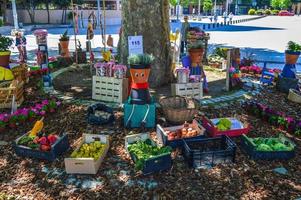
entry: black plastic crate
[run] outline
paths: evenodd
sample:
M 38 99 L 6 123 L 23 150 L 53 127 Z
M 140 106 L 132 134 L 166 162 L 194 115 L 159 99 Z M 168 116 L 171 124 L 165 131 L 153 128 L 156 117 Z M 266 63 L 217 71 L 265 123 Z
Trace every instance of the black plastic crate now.
M 218 164 L 230 163 L 235 162 L 236 145 L 228 136 L 224 135 L 216 138 L 196 139 L 184 140 L 183 151 L 183 155 L 189 166 L 195 168 L 206 168 L 211 167 Z
M 35 150 L 25 146 L 19 145 L 17 145 L 17 142 L 21 137 L 14 141 L 13 146 L 17 155 L 21 157 L 28 157 L 45 160 L 52 161 L 53 161 L 61 155 L 66 151 L 67 151 L 70 145 L 69 144 L 68 140 L 67 135 L 63 135 L 57 140 L 55 144 L 53 144 L 51 150 L 47 152 L 44 152 L 39 150 Z M 22 138 L 24 136 L 23 134 Z
M 159 155 L 145 160 L 142 170 L 143 174 L 146 175 L 154 173 L 163 171 L 171 169 L 172 163 L 171 153 L 164 153 L 166 154 Z M 125 141 L 125 145 L 127 152 L 128 150 L 128 145 L 136 142 L 141 140 L 144 141 L 147 139 L 150 139 L 150 137 L 148 133 L 140 133 L 142 134 L 138 134 L 126 136 Z M 137 160 L 137 159 L 136 155 L 132 153 L 129 153 L 131 158 L 132 159 L 135 164 Z M 154 146 L 156 143 L 152 141 Z
M 242 136 L 241 139 L 241 147 L 250 157 L 251 158 L 255 160 L 288 160 L 294 157 L 295 157 L 295 148 L 291 151 L 274 151 L 270 152 L 264 151 L 260 151 L 256 150 L 256 147 L 249 142 L 249 140 Z M 290 140 L 286 139 L 286 142 L 291 142 Z

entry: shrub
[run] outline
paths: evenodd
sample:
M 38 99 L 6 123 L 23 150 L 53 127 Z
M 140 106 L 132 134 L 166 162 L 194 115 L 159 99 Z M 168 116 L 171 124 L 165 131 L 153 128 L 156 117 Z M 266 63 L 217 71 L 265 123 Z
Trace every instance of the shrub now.
M 4 24 L 2 19 L 0 19 L 0 26 L 1 28 Z
M 260 9 L 256 11 L 255 14 L 258 15 L 263 15 L 264 14 L 264 10 L 262 9 Z
M 266 9 L 264 13 L 266 15 L 271 15 L 271 13 L 272 13 L 270 9 Z
M 278 15 L 279 14 L 279 10 L 275 10 L 277 9 L 273 10 L 272 11 L 273 16 L 274 15 Z
M 255 15 L 256 11 L 255 9 L 251 9 L 248 11 L 248 15 Z

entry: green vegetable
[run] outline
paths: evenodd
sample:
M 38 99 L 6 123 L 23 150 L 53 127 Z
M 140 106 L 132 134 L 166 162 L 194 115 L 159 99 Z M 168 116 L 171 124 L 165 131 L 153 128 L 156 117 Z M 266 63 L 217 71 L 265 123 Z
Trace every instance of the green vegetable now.
M 248 137 L 244 135 L 244 137 L 252 143 L 255 147 L 257 151 L 272 151 L 270 152 L 277 151 L 292 151 L 294 148 L 294 144 L 293 144 L 287 140 L 282 138 L 283 136 L 278 137 L 280 138 L 264 138 L 260 137 L 256 138 L 248 138 Z
M 230 130 L 232 125 L 232 123 L 229 119 L 225 118 L 221 118 L 217 124 L 217 126 L 218 130 L 223 131 Z
M 29 143 L 33 141 L 34 137 L 28 136 L 24 136 L 21 138 L 20 139 L 18 142 L 18 145 L 22 145 L 27 146 L 28 144 Z
M 135 167 L 137 170 L 141 170 L 143 168 L 145 161 L 151 158 L 165 154 L 171 153 L 172 149 L 171 147 L 160 147 L 162 148 L 153 145 L 151 140 L 149 139 L 148 139 L 144 141 L 139 141 L 135 143 L 129 145 L 128 148 L 129 152 L 134 155 L 137 159 L 135 162 Z
M 269 145 L 265 144 L 260 144 L 257 148 L 258 151 L 272 151 L 273 150 Z

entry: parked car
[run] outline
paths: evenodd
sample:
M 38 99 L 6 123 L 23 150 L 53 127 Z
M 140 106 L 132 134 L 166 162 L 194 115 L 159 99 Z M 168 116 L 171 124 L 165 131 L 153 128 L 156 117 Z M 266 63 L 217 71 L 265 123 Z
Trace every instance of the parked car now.
M 288 12 L 290 11 L 283 10 L 279 12 L 278 16 L 294 16 L 294 13 Z

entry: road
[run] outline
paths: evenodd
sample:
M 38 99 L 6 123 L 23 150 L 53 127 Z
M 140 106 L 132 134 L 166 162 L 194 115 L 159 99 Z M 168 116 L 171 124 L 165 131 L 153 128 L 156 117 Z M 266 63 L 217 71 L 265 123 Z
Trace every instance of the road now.
M 217 46 L 229 46 L 241 48 L 242 56 L 253 53 L 256 60 L 275 61 L 284 61 L 284 52 L 287 42 L 291 40 L 301 43 L 301 17 L 293 16 L 295 17 L 287 17 L 269 16 L 264 18 L 251 21 L 223 27 L 214 30 L 208 31 L 211 35 L 209 43 L 210 43 L 210 52 Z M 50 51 L 50 55 L 57 55 L 58 41 L 59 35 L 67 29 L 63 28 L 56 28 L 54 29 L 48 29 L 50 33 L 49 36 L 48 43 Z M 30 32 L 27 36 L 28 43 L 27 48 L 30 52 L 32 59 L 34 56 L 34 51 L 32 51 L 38 47 L 35 43 L 35 38 Z M 114 41 L 114 46 L 117 46 L 118 38 L 118 34 L 119 26 L 114 26 L 108 29 L 108 33 L 113 35 Z M 97 31 L 92 42 L 92 48 L 98 51 L 101 44 L 101 39 L 100 35 L 97 35 Z M 85 29 L 81 29 L 78 37 L 84 48 L 85 46 Z M 202 28 L 202 23 L 207 23 L 208 19 L 204 19 L 201 23 L 193 22 L 191 20 L 193 26 L 200 25 Z M 271 65 L 268 67 L 282 68 L 283 64 Z M 180 28 L 180 24 L 171 24 L 173 29 Z M 73 40 L 70 43 L 70 49 L 73 50 L 75 46 Z M 17 48 L 13 49 L 13 53 L 16 57 Z M 299 65 L 297 70 L 301 71 L 301 66 Z M 69 34 L 73 33 L 72 29 L 70 29 Z M 72 35 L 71 40 L 74 38 Z
M 239 24 L 233 26 L 229 26 L 223 27 L 213 31 L 208 31 L 211 35 L 210 40 L 210 44 L 215 46 L 219 45 L 226 46 L 230 46 L 242 48 L 242 52 L 243 56 L 247 53 L 254 53 L 256 60 L 275 61 L 284 61 L 284 52 L 288 41 L 292 40 L 301 44 L 301 17 L 268 16 L 264 18 Z M 299 59 L 298 71 L 301 71 L 301 59 Z M 278 68 L 284 67 L 281 65 L 272 65 Z

